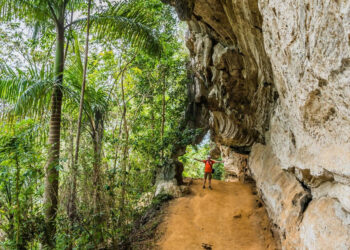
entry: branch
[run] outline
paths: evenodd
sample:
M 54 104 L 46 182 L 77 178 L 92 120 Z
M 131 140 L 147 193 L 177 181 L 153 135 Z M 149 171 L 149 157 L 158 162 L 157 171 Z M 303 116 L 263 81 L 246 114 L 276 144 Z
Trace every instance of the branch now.
M 52 6 L 50 1 L 48 1 L 48 5 L 51 13 L 53 16 L 54 20 L 56 23 L 57 25 L 59 22 L 59 21 Z
M 134 61 L 137 55 L 136 53 L 129 61 L 130 62 L 127 62 L 123 69 L 119 72 L 115 80 L 112 85 L 111 90 L 110 88 L 109 94 L 107 99 L 107 103 L 110 100 L 111 94 L 117 81 L 122 74 L 124 74 L 124 73 L 129 65 Z
M 64 0 L 64 7 L 65 9 L 67 5 L 69 1 L 70 0 Z

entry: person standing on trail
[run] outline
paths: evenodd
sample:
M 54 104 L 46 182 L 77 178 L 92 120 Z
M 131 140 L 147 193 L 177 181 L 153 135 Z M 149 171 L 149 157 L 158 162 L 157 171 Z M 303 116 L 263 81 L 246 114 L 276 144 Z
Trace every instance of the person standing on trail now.
M 203 188 L 204 190 L 205 188 L 206 180 L 208 177 L 209 181 L 209 189 L 212 189 L 211 184 L 212 175 L 213 171 L 213 164 L 217 163 L 221 163 L 224 161 L 217 161 L 211 160 L 211 156 L 209 155 L 208 154 L 207 160 L 201 160 L 194 158 L 194 160 L 205 163 L 204 177 Z

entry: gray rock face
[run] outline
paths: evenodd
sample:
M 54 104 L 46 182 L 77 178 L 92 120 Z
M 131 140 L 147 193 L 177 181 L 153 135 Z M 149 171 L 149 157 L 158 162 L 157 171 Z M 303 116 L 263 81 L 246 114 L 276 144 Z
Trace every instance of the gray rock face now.
M 196 91 L 195 98 L 196 102 L 204 103 L 209 111 L 211 128 L 217 142 L 223 145 L 250 146 L 256 141 L 263 141 L 265 132 L 268 128 L 268 111 L 273 103 L 274 97 L 274 92 L 272 84 L 272 72 L 269 60 L 264 51 L 261 29 L 261 17 L 258 17 L 254 24 L 250 23 L 249 18 L 257 9 L 257 5 L 252 6 L 248 13 L 241 13 L 237 16 L 226 14 L 230 7 L 240 9 L 242 4 L 239 0 L 234 6 L 221 5 L 218 1 L 195 1 L 191 18 L 187 21 L 189 28 L 187 43 L 192 59 L 191 63 L 195 76 L 194 84 Z M 247 36 L 240 34 L 238 30 L 247 30 Z M 257 52 L 258 47 L 261 53 Z
M 281 242 L 284 249 L 349 249 L 350 243 L 350 216 L 348 208 L 349 202 L 349 193 L 348 186 L 327 182 L 317 188 L 310 189 L 300 184 L 293 173 L 286 171 L 281 168 L 280 161 L 274 153 L 270 145 L 266 146 L 259 144 L 255 144 L 249 159 L 249 164 L 252 175 L 255 180 L 261 195 L 267 206 L 268 213 L 280 235 Z
M 194 80 L 191 89 L 196 107 L 202 107 L 194 112 L 196 119 L 209 121 L 213 137 L 225 160 L 227 170 L 237 174 L 241 171 L 235 152 L 246 154 L 250 152 L 249 161 L 250 170 L 281 240 L 283 249 L 350 249 L 350 81 L 350 0 L 325 0 L 321 1 L 279 0 L 163 0 L 176 7 L 181 19 L 188 23 L 189 30 L 186 43 L 191 55 L 191 65 L 194 72 Z
M 225 174 L 225 180 L 228 181 L 237 180 L 237 178 L 241 180 L 244 180 L 244 175 L 246 174 L 247 160 L 247 155 L 244 155 L 236 153 L 229 147 L 221 145 L 220 144 L 220 149 L 222 158 L 224 162 Z
M 349 140 L 350 132 L 349 127 L 350 111 L 348 105 L 350 98 L 349 36 L 350 28 L 350 1 L 259 1 L 263 21 L 264 44 L 272 65 L 274 77 L 274 84 L 279 94 L 279 99 L 270 122 L 270 144 L 280 163 L 280 167 L 294 173 L 295 177 L 310 189 L 312 196 L 312 201 L 307 209 L 299 226 L 301 230 L 294 236 L 295 240 L 301 240 L 294 246 L 301 246 L 307 249 L 350 249 L 349 203 L 350 195 L 350 147 Z
M 287 169 L 291 166 L 303 169 L 309 169 L 312 175 L 319 176 L 329 173 L 340 181 L 350 184 L 349 180 L 350 174 L 350 132 L 349 127 L 350 111 L 349 107 L 350 97 L 350 49 L 349 44 L 350 22 L 350 1 L 286 1 L 282 1 L 260 1 L 260 8 L 264 18 L 264 40 L 266 51 L 271 59 L 275 80 L 275 85 L 280 95 L 278 105 L 271 123 L 271 141 L 274 149 L 283 148 L 277 153 L 283 168 Z

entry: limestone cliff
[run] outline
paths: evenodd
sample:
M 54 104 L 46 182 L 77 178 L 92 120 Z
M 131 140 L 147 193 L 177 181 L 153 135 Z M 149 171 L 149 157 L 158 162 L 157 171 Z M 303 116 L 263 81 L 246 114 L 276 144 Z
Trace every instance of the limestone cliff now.
M 196 117 L 208 119 L 213 138 L 225 159 L 226 166 L 233 165 L 234 152 L 249 155 L 249 168 L 267 208 L 270 217 L 281 239 L 282 249 L 350 249 L 350 82 L 350 0 L 303 0 L 162 0 L 176 8 L 180 18 L 188 23 L 187 45 L 191 55 L 191 65 L 194 72 L 194 80 L 192 88 L 194 92 L 194 101 L 201 109 L 197 110 Z

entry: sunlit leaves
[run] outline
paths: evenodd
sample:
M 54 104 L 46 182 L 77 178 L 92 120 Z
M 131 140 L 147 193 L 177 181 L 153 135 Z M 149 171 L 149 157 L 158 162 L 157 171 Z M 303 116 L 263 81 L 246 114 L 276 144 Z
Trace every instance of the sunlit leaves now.
M 162 48 L 158 39 L 158 35 L 153 28 L 155 25 L 155 19 L 143 5 L 143 1 L 137 0 L 123 0 L 116 2 L 108 8 L 91 16 L 91 27 L 93 32 L 97 34 L 100 39 L 111 40 L 123 39 L 124 42 L 130 43 L 133 47 L 142 49 L 153 55 L 160 55 Z M 77 25 L 85 24 L 87 18 L 81 18 L 73 23 Z
M 42 216 L 38 211 L 38 207 L 34 204 L 38 202 L 42 195 L 40 187 L 41 183 L 37 183 L 37 179 L 41 179 L 43 175 L 40 167 L 41 161 L 40 157 L 37 153 L 33 138 L 36 134 L 37 129 L 32 120 L 28 120 L 12 125 L 2 125 L 0 132 L 0 203 L 2 212 L 0 214 L 0 229 L 7 233 L 8 241 L 3 243 L 3 247 L 7 248 L 16 242 L 17 248 L 19 243 L 22 247 L 25 244 L 29 234 L 34 235 L 41 228 L 33 226 L 37 223 L 42 223 Z M 20 236 L 21 241 L 17 243 L 15 239 L 14 225 L 20 229 Z
M 83 116 L 79 161 L 77 168 L 77 221 L 68 222 L 66 205 L 70 192 L 72 162 L 75 146 L 76 128 L 84 58 L 84 19 L 87 1 L 66 1 L 65 22 L 65 48 L 66 56 L 63 82 L 58 84 L 63 94 L 60 161 L 54 166 L 60 171 L 59 200 L 56 240 L 57 249 L 72 248 L 82 249 L 97 248 L 92 235 L 95 230 L 93 221 L 99 216 L 103 216 L 102 228 L 104 240 L 101 246 L 113 249 L 109 244 L 128 240 L 133 227 L 143 210 L 139 205 L 141 198 L 147 195 L 152 198 L 158 169 L 169 163 L 175 148 L 191 143 L 197 131 L 181 128 L 186 106 L 187 58 L 180 49 L 182 45 L 178 42 L 176 20 L 170 7 L 157 0 L 141 1 L 98 1 L 106 4 L 99 5 L 94 1 L 92 15 L 92 28 Z M 32 37 L 17 32 L 25 21 L 32 21 L 39 12 L 27 13 L 29 6 L 21 15 L 16 8 L 9 12 L 19 25 L 10 22 L 3 16 L 9 28 L 12 24 L 17 33 L 10 35 L 0 31 L 3 44 L 11 44 L 20 57 L 3 62 L 0 71 L 0 98 L 11 110 L 13 120 L 1 118 L 0 129 L 2 152 L 0 156 L 0 190 L 0 217 L 7 222 L 13 213 L 22 209 L 22 227 L 31 233 L 27 238 L 33 248 L 37 247 L 43 232 L 42 211 L 45 207 L 42 194 L 44 183 L 43 173 L 45 166 L 43 157 L 47 155 L 46 140 L 39 137 L 48 133 L 48 121 L 51 92 L 56 83 L 53 71 L 55 44 L 55 28 L 52 13 L 45 9 L 37 9 L 48 12 L 35 25 Z M 45 6 L 50 2 L 56 16 L 64 0 L 52 1 L 32 0 L 27 3 Z M 125 211 L 123 223 L 117 225 L 121 218 L 120 203 L 121 191 L 125 190 Z M 161 139 L 162 107 L 163 93 L 166 101 L 164 135 Z M 16 189 L 16 180 L 20 181 L 19 189 L 21 206 L 17 206 L 13 196 Z M 102 208 L 97 214 L 95 205 L 96 190 L 100 191 Z M 100 183 L 95 184 L 96 164 L 99 164 Z M 99 132 L 100 140 L 96 140 L 96 124 L 104 124 Z M 72 9 L 74 18 L 81 18 L 73 25 L 69 25 Z M 15 232 L 10 227 L 11 223 L 5 223 L 5 230 Z M 11 6 L 2 4 L 2 10 Z M 29 118 L 33 119 L 30 123 L 24 124 Z M 14 240 L 13 234 L 6 239 Z M 19 168 L 19 177 L 14 172 Z M 165 160 L 160 156 L 163 150 Z M 19 6 L 21 1 L 13 1 Z M 26 62 L 21 64 L 22 56 Z

